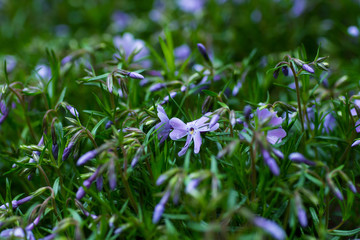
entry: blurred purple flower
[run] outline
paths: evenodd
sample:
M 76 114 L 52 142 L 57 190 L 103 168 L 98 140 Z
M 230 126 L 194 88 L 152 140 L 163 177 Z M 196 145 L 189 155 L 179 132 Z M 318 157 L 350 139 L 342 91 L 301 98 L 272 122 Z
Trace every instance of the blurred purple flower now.
M 34 197 L 32 196 L 28 196 L 24 198 L 19 200 L 14 200 L 10 203 L 12 203 L 12 208 L 14 209 L 23 204 L 29 201 Z M 6 209 L 9 207 L 9 203 L 8 203 L 1 205 L 0 208 L 1 209 L 5 210 Z
M 17 64 L 16 58 L 14 56 L 10 55 L 6 55 L 4 58 L 4 59 L 6 62 L 6 71 L 9 73 L 13 71 Z
M 262 150 L 262 155 L 264 159 L 264 161 L 269 168 L 272 173 L 277 176 L 280 174 L 280 170 L 274 158 L 271 157 L 269 152 L 267 150 L 263 149 Z
M 348 34 L 353 37 L 359 37 L 360 33 L 360 32 L 357 26 L 351 25 L 353 26 L 349 26 L 347 30 Z
M 304 157 L 301 153 L 295 152 L 294 152 L 289 155 L 289 160 L 293 161 L 291 162 L 299 163 L 303 163 L 310 166 L 315 166 L 316 164 L 315 162 L 311 161 Z
M 75 108 L 70 105 L 67 104 L 66 107 L 74 117 L 79 117 L 79 113 L 78 112 Z
M 329 134 L 336 126 L 336 120 L 332 112 L 325 112 L 322 117 L 321 116 L 320 122 L 323 122 L 322 127 L 323 125 L 322 132 L 322 133 L 326 133 L 325 132 Z M 310 121 L 309 123 L 305 125 L 306 128 L 308 124 L 310 127 L 310 129 L 314 130 L 315 126 L 314 124 L 315 120 L 315 107 L 313 106 L 307 108 L 307 118 L 305 118 L 305 122 Z M 319 129 L 321 126 L 322 125 L 319 125 Z
M 261 125 L 266 123 L 267 128 L 268 127 L 273 127 L 280 126 L 276 129 L 273 129 L 268 131 L 266 136 L 267 140 L 270 144 L 280 143 L 285 136 L 287 135 L 285 131 L 285 130 L 282 129 L 280 125 L 282 124 L 283 120 L 281 117 L 277 117 L 276 112 L 271 112 L 267 109 L 263 109 L 261 110 L 257 109 L 257 116 Z
M 144 79 L 144 78 L 141 74 L 134 72 L 129 72 L 128 75 L 130 78 L 135 79 Z
M 308 224 L 308 222 L 306 212 L 302 206 L 297 206 L 297 214 L 299 222 L 302 227 L 306 227 Z
M 114 23 L 114 24 L 116 28 L 115 30 L 120 32 L 122 31 L 128 26 L 132 19 L 131 20 L 131 16 L 121 11 L 117 10 L 112 14 L 111 18 Z
M 149 89 L 150 92 L 153 92 L 158 91 L 164 88 L 165 86 L 166 88 L 166 84 L 162 83 L 155 83 L 157 84 L 153 84 Z
M 214 131 L 218 129 L 219 125 L 217 122 L 213 127 L 209 128 L 209 123 L 206 123 L 210 120 L 208 116 L 212 113 L 208 113 L 199 119 L 186 124 L 178 118 L 173 118 L 170 120 L 170 124 L 174 129 L 170 134 L 170 138 L 173 140 L 177 140 L 186 136 L 187 136 L 185 145 L 178 154 L 179 156 L 183 156 L 186 152 L 193 139 L 194 141 L 194 153 L 199 153 L 202 142 L 201 133 L 204 132 Z
M 261 228 L 268 233 L 274 238 L 278 240 L 281 240 L 286 238 L 286 234 L 284 230 L 276 223 L 270 220 L 260 217 L 255 217 L 253 220 L 253 224 Z
M 191 52 L 191 51 L 188 45 L 184 44 L 174 49 L 174 54 L 177 60 L 181 60 L 181 61 L 185 60 L 190 56 Z
M 52 76 L 50 67 L 46 65 L 40 64 L 42 65 L 37 65 L 35 68 L 38 76 L 42 79 L 46 81 L 49 81 L 50 80 Z
M 262 19 L 262 14 L 260 10 L 259 9 L 255 9 L 254 12 L 253 10 L 250 17 L 253 23 L 259 23 Z
M 125 33 L 122 37 L 118 36 L 114 37 L 113 41 L 115 46 L 116 47 L 120 49 L 121 47 L 125 52 L 126 57 L 130 57 L 129 56 L 132 52 L 136 50 L 141 50 L 134 56 L 133 61 L 137 61 L 149 55 L 149 50 L 145 47 L 145 43 L 141 40 L 137 39 L 135 39 L 131 33 Z M 142 64 L 145 68 L 150 67 L 151 62 L 147 61 L 143 61 Z
M 21 227 L 17 227 L 15 228 L 3 230 L 0 234 L 0 237 L 6 239 L 13 239 L 14 237 L 18 238 L 25 239 L 25 233 L 24 229 L 20 228 Z M 29 240 L 35 240 L 35 238 L 32 232 L 33 231 L 26 231 L 26 239 Z
M 203 180 L 200 178 L 193 178 L 195 179 L 191 179 L 187 185 L 186 188 L 186 193 L 190 193 L 194 191 L 201 182 Z
M 313 74 L 314 73 L 315 73 L 314 69 L 310 66 L 307 64 L 303 64 L 302 67 L 304 70 L 308 72 Z
M 76 194 L 76 199 L 80 200 L 81 199 L 85 196 L 85 191 L 83 187 L 81 186 L 80 186 Z
M 1 101 L 0 104 L 0 112 L 1 110 L 0 117 L 0 124 L 2 124 L 6 119 L 10 111 L 10 110 L 6 105 L 4 101 Z
M 75 143 L 72 141 L 71 140 L 66 148 L 65 148 L 63 152 L 62 161 L 68 160 L 66 159 L 68 158 Z
M 204 7 L 205 3 L 205 1 L 203 0 L 177 0 L 177 3 L 180 9 L 185 12 L 192 13 L 198 13 L 202 11 Z
M 172 127 L 169 122 L 169 119 L 164 109 L 161 105 L 158 105 L 157 108 L 157 114 L 161 122 L 155 125 L 155 128 L 158 132 L 158 138 L 160 141 L 160 143 L 163 143 L 169 135 L 169 134 L 172 129 Z
M 162 215 L 165 209 L 165 205 L 167 202 L 170 196 L 170 191 L 167 191 L 163 196 L 159 203 L 156 206 L 154 210 L 154 212 L 152 222 L 155 224 L 159 222 Z
M 295 18 L 300 16 L 304 12 L 306 8 L 307 2 L 306 0 L 295 0 L 293 1 L 294 3 L 292 9 L 291 7 L 291 11 L 292 17 L 294 17 Z
M 90 151 L 89 151 L 80 157 L 77 162 L 77 166 L 83 165 L 84 164 L 95 157 L 98 153 L 99 152 L 95 149 Z
M 164 97 L 163 102 L 162 100 L 161 105 L 163 105 L 169 102 L 170 99 L 169 96 L 170 95 L 171 98 L 174 98 L 177 94 L 177 92 L 172 92 L 168 93 L 170 94 L 168 95 Z

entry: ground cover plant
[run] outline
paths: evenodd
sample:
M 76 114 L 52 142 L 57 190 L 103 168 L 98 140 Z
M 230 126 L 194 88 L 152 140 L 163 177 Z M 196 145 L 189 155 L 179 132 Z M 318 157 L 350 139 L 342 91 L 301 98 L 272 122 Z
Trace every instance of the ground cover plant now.
M 358 1 L 343 1 L 339 2 L 295 0 L 253 1 L 232 0 L 120 1 L 82 1 L 0 0 L 0 135 L 0 239 L 356 239 L 360 237 L 360 211 L 359 207 L 360 157 L 359 30 Z

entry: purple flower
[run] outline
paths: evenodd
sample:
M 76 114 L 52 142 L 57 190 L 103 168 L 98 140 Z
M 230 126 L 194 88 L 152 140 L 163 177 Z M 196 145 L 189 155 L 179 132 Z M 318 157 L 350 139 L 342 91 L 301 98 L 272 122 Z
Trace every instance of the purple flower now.
M 314 73 L 315 73 L 314 69 L 307 64 L 303 64 L 302 67 L 304 70 L 308 72 L 313 74 Z
M 280 143 L 285 136 L 287 135 L 285 131 L 285 130 L 282 129 L 280 125 L 282 124 L 283 120 L 281 117 L 277 117 L 276 112 L 271 112 L 267 109 L 263 109 L 261 110 L 257 109 L 257 116 L 259 120 L 260 124 L 266 124 L 266 126 L 270 127 L 274 127 L 279 126 L 279 128 L 267 131 L 267 136 L 266 134 L 267 141 L 271 144 Z
M 15 57 L 11 55 L 6 55 L 4 60 L 6 61 L 6 70 L 8 73 L 13 71 L 16 66 L 17 62 Z
M 79 117 L 79 113 L 78 112 L 75 108 L 70 105 L 67 104 L 66 107 L 74 117 Z
M 114 124 L 113 122 L 109 120 L 106 124 L 105 127 L 105 129 L 111 128 L 109 127 Z
M 182 11 L 190 13 L 197 13 L 202 11 L 204 7 L 205 3 L 205 1 L 203 0 L 177 0 L 177 3 L 179 7 L 180 7 Z
M 114 23 L 116 28 L 115 30 L 117 31 L 121 31 L 125 29 L 129 24 L 131 21 L 131 17 L 127 14 L 121 11 L 118 10 L 113 13 L 111 18 Z
M 212 113 L 208 113 L 199 119 L 186 124 L 178 118 L 173 118 L 170 120 L 170 124 L 174 129 L 170 134 L 170 138 L 173 140 L 177 140 L 186 136 L 187 136 L 185 145 L 178 154 L 178 156 L 183 156 L 186 152 L 193 139 L 194 141 L 194 153 L 199 153 L 202 142 L 201 133 L 204 132 L 214 131 L 218 129 L 219 125 L 217 122 L 213 127 L 209 128 L 209 123 L 207 123 L 209 120 L 208 116 Z
M 283 66 L 281 69 L 284 75 L 284 76 L 288 76 L 289 72 L 289 71 L 287 66 Z
M 296 152 L 289 154 L 289 159 L 293 162 L 298 163 L 302 163 L 306 164 L 310 166 L 315 166 L 316 164 L 315 162 L 311 161 L 304 157 L 301 153 Z
M 209 128 L 211 128 L 217 123 L 220 118 L 220 115 L 219 114 L 215 114 L 211 119 L 209 124 Z
M 348 181 L 348 185 L 351 191 L 356 194 L 357 192 L 357 190 L 354 184 L 350 181 Z
M 303 13 L 306 8 L 307 0 L 294 0 L 294 4 L 291 10 L 292 16 L 294 17 L 298 17 Z
M 80 187 L 79 188 L 76 194 L 76 199 L 80 200 L 81 199 L 85 196 L 85 191 L 83 187 L 82 186 Z
M 68 158 L 75 143 L 72 141 L 70 141 L 67 147 L 64 149 L 62 159 L 64 161 L 68 159 L 66 158 Z
M 167 191 L 163 196 L 159 203 L 156 206 L 154 210 L 153 218 L 152 221 L 154 224 L 158 223 L 165 209 L 165 205 L 167 202 L 170 196 L 170 191 Z
M 157 124 L 156 124 L 155 128 L 158 132 L 158 138 L 160 141 L 160 143 L 163 143 L 169 135 L 170 131 L 171 131 L 172 127 L 169 122 L 169 119 L 164 109 L 161 105 L 158 105 L 157 108 L 157 114 L 161 122 Z
M 262 148 L 262 153 L 264 160 L 264 161 L 269 168 L 272 173 L 277 176 L 280 174 L 280 170 L 275 160 L 275 159 L 272 158 L 267 150 L 263 149 Z
M 102 191 L 103 185 L 103 178 L 104 177 L 100 176 L 98 178 L 97 176 L 96 183 L 96 187 L 98 191 Z
M 353 37 L 358 37 L 360 34 L 358 27 L 357 27 L 353 25 L 351 26 L 349 26 L 347 30 L 348 34 Z
M 297 212 L 298 219 L 300 223 L 300 224 L 302 227 L 306 227 L 308 224 L 308 222 L 306 212 L 301 205 L 300 208 L 298 205 Z
M 200 178 L 194 178 L 196 179 L 191 179 L 189 183 L 187 184 L 186 189 L 186 193 L 190 193 L 194 191 L 201 182 L 203 180 Z
M 188 45 L 184 44 L 174 49 L 174 54 L 176 58 L 177 59 L 182 61 L 187 59 L 189 56 L 191 52 L 191 51 Z
M 279 225 L 272 221 L 261 217 L 255 217 L 253 220 L 253 224 L 261 228 L 268 233 L 274 238 L 278 240 L 281 240 L 286 238 L 286 234 L 285 232 Z
M 333 190 L 334 194 L 339 200 L 343 201 L 344 200 L 343 196 L 341 192 L 338 188 L 334 188 Z
M 157 84 L 153 84 L 149 89 L 150 92 L 154 92 L 160 90 L 165 87 L 166 87 L 166 84 L 162 83 L 155 83 Z
M 93 174 L 87 179 L 83 182 L 83 185 L 87 188 L 89 188 L 91 185 L 96 179 L 100 169 L 100 168 L 101 167 L 97 168 Z
M 156 182 L 157 187 L 158 186 L 162 184 L 167 180 L 168 176 L 164 174 L 163 174 L 159 176 Z
M 200 43 L 198 43 L 197 46 L 199 51 L 203 57 L 207 62 L 210 62 L 210 59 L 206 49 L 204 45 Z
M 42 79 L 46 81 L 49 81 L 50 80 L 52 76 L 50 67 L 49 67 L 46 65 L 37 65 L 35 69 L 36 69 L 37 73 L 38 76 Z
M 84 164 L 95 157 L 98 153 L 99 152 L 95 149 L 96 150 L 92 150 L 86 153 L 79 158 L 77 162 L 77 166 L 83 165 Z
M 55 160 L 57 160 L 58 156 L 58 148 L 59 150 L 58 144 L 53 144 L 52 147 L 52 153 Z
M 114 37 L 113 41 L 115 46 L 115 47 L 123 49 L 125 53 L 126 57 L 129 57 L 132 52 L 136 50 L 141 50 L 134 56 L 133 61 L 138 61 L 143 58 L 149 55 L 149 50 L 145 47 L 145 43 L 141 40 L 135 39 L 131 33 L 125 33 L 122 37 L 118 36 Z M 150 67 L 151 62 L 147 61 L 143 61 L 143 66 L 146 67 Z
M 144 79 L 144 78 L 141 74 L 134 72 L 130 72 L 126 75 L 129 76 L 130 78 L 137 79 Z
M 15 228 L 3 230 L 0 234 L 1 239 L 2 238 L 9 239 L 18 238 L 25 239 L 25 233 L 24 229 L 20 228 L 21 227 L 17 227 Z M 35 240 L 35 238 L 32 232 L 33 231 L 26 230 L 26 239 L 29 240 Z
M 12 208 L 14 209 L 23 204 L 29 201 L 34 197 L 32 196 L 28 196 L 24 198 L 19 200 L 14 200 L 10 203 L 12 203 Z M 0 208 L 1 209 L 5 210 L 6 209 L 9 207 L 9 203 L 8 203 L 1 205 Z
M 171 98 L 174 98 L 177 94 L 177 92 L 172 92 L 168 93 L 170 94 L 168 95 L 164 97 L 163 102 L 162 100 L 161 105 L 163 105 L 167 103 L 167 101 L 168 103 L 170 99 L 169 96 L 170 95 Z

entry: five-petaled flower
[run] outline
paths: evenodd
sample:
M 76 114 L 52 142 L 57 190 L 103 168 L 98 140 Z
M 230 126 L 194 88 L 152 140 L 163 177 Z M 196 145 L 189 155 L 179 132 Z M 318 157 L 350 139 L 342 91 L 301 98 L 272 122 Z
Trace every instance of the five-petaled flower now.
M 208 121 L 210 120 L 208 116 L 212 113 L 207 113 L 201 118 L 186 124 L 181 120 L 177 118 L 170 119 L 169 123 L 174 129 L 170 134 L 170 138 L 173 140 L 177 140 L 187 136 L 185 145 L 178 154 L 178 156 L 183 156 L 186 152 L 193 139 L 194 141 L 194 153 L 199 153 L 202 142 L 201 133 L 204 132 L 214 131 L 218 129 L 219 125 L 218 122 L 210 128 Z

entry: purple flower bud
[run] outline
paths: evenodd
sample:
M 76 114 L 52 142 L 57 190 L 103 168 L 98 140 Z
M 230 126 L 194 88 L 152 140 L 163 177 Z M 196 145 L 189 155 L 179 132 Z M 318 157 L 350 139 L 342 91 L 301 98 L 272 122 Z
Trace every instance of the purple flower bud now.
M 352 147 L 356 146 L 360 144 L 360 140 L 356 140 L 351 146 Z
M 210 62 L 210 58 L 209 57 L 206 49 L 204 45 L 200 43 L 198 43 L 197 46 L 199 51 L 203 57 L 207 62 Z
M 58 144 L 53 144 L 52 147 L 52 154 L 55 160 L 57 160 L 58 156 Z
M 289 70 L 288 72 L 288 67 L 286 66 L 284 66 L 281 68 L 284 75 L 284 76 L 288 76 Z
M 315 73 L 314 69 L 307 64 L 303 64 L 302 67 L 304 70 L 310 73 Z
M 80 200 L 81 199 L 85 196 L 85 192 L 82 186 L 80 187 L 79 188 L 76 194 L 76 199 Z
M 104 177 L 100 176 L 96 179 L 96 187 L 98 191 L 102 191 L 103 185 L 103 178 Z
M 261 228 L 268 233 L 274 238 L 278 240 L 281 240 L 286 238 L 286 234 L 285 232 L 279 225 L 272 221 L 261 217 L 255 217 L 253 220 L 253 224 Z
M 26 197 L 21 199 L 17 201 L 17 206 L 21 205 L 29 201 L 34 197 L 32 196 L 28 196 Z
M 130 78 L 137 79 L 144 79 L 144 78 L 141 74 L 134 72 L 130 72 L 127 74 Z
M 306 227 L 308 224 L 307 216 L 306 215 L 306 211 L 301 207 L 303 206 L 301 206 L 297 208 L 297 214 L 299 222 L 302 227 Z
M 231 110 L 230 112 L 230 116 L 229 119 L 230 117 L 230 122 L 233 128 L 235 126 L 236 122 L 235 114 L 234 110 Z
M 86 153 L 79 158 L 77 162 L 77 166 L 80 166 L 84 164 L 95 157 L 98 153 L 96 149 L 94 150 L 92 150 Z
M 74 117 L 79 117 L 79 113 L 78 112 L 75 108 L 70 105 L 66 105 L 66 107 Z
M 315 166 L 316 164 L 316 163 L 305 158 L 301 153 L 296 152 L 289 154 L 289 159 L 293 162 L 298 163 L 302 163 L 306 164 L 310 166 Z
M 274 148 L 272 148 L 272 152 L 279 158 L 283 159 L 284 158 L 284 154 L 279 150 Z
M 161 185 L 166 181 L 167 177 L 165 174 L 163 174 L 159 176 L 156 182 L 157 187 L 158 186 Z
M 246 105 L 244 108 L 243 113 L 246 120 L 249 120 L 251 116 L 252 109 L 250 105 Z
M 27 226 L 26 226 L 25 230 L 28 231 L 32 231 L 34 229 L 35 225 L 36 224 L 32 223 L 30 224 Z
M 139 84 L 141 87 L 142 87 L 149 83 L 149 80 L 147 79 L 142 79 Z
M 343 201 L 344 200 L 343 196 L 341 192 L 338 188 L 335 188 L 334 190 L 333 188 L 334 194 L 339 200 Z
M 220 115 L 219 114 L 215 114 L 211 119 L 209 124 L 209 128 L 211 128 L 217 123 L 220 118 Z
M 72 55 L 67 55 L 69 56 L 65 56 L 61 61 L 61 64 L 62 66 L 71 61 L 72 61 L 73 58 Z
M 149 89 L 149 91 L 154 92 L 160 90 L 166 86 L 164 83 L 159 83 L 152 85 Z
M 162 103 L 160 104 L 162 105 L 168 102 L 169 102 L 169 96 L 170 95 L 171 98 L 173 98 L 178 94 L 175 92 L 171 92 L 171 93 L 167 96 L 165 96 Z
M 180 90 L 181 92 L 185 92 L 187 88 L 187 87 L 183 85 L 184 86 L 181 86 Z
M 73 145 L 74 147 L 74 142 L 72 141 L 70 141 L 68 145 L 64 150 L 62 158 L 63 161 L 67 160 L 67 159 L 69 156 L 71 152 Z
M 350 181 L 349 180 L 348 185 L 349 187 L 352 192 L 356 194 L 357 192 L 355 185 Z
M 111 128 L 109 127 L 114 124 L 113 123 L 112 121 L 108 121 L 105 126 L 105 129 Z
M 186 187 L 186 193 L 190 193 L 194 191 L 200 183 L 203 180 L 199 178 L 194 178 L 196 179 L 191 179 L 187 186 Z
M 152 222 L 155 224 L 157 224 L 159 222 L 162 215 L 165 209 L 164 210 L 164 206 L 160 203 L 156 205 L 153 216 Z
M 262 153 L 264 160 L 265 164 L 268 165 L 269 168 L 272 173 L 277 176 L 280 174 L 280 170 L 275 160 L 272 158 L 267 150 L 263 149 L 262 152 Z

